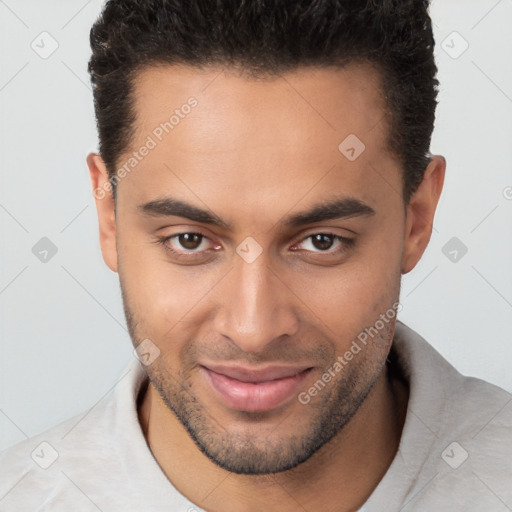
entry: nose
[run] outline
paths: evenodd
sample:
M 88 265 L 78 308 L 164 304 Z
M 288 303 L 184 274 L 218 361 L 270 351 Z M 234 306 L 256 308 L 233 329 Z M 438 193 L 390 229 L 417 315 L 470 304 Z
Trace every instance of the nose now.
M 295 308 L 296 298 L 288 286 L 269 265 L 266 257 L 262 253 L 254 262 L 248 263 L 237 256 L 234 266 L 224 281 L 222 288 L 218 291 L 221 303 L 217 310 L 214 325 L 218 333 L 228 338 L 240 348 L 246 352 L 255 353 L 263 352 L 272 342 L 285 335 L 291 336 L 297 332 L 299 324 Z

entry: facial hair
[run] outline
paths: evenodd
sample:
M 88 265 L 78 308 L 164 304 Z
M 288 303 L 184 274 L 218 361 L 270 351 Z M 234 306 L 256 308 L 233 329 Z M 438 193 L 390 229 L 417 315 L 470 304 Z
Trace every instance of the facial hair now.
M 223 425 L 216 420 L 194 393 L 194 350 L 183 351 L 179 366 L 180 370 L 171 372 L 165 362 L 165 358 L 159 357 L 149 366 L 144 367 L 151 383 L 169 409 L 183 426 L 202 453 L 218 466 L 235 474 L 260 475 L 277 473 L 293 469 L 309 459 L 341 432 L 365 400 L 384 369 L 395 326 L 395 321 L 388 323 L 339 373 L 333 381 L 319 392 L 315 400 L 304 406 L 304 414 L 294 422 L 295 432 L 289 433 L 280 431 L 279 426 L 287 419 L 287 415 L 271 429 L 262 430 L 258 425 L 269 420 L 271 412 L 235 412 L 236 428 L 231 424 Z M 142 338 L 136 334 L 141 323 L 130 306 L 125 292 L 121 286 L 125 316 L 132 341 L 136 347 Z M 322 370 L 318 370 L 318 378 L 333 364 L 331 358 Z M 327 354 L 325 350 L 317 349 L 318 353 Z

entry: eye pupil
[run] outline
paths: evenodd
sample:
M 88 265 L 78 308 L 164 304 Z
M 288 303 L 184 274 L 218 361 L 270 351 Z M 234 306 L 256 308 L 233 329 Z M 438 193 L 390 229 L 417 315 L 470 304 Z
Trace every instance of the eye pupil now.
M 185 233 L 179 235 L 179 243 L 186 249 L 196 249 L 199 247 L 202 240 L 202 235 L 194 233 Z
M 331 248 L 333 243 L 333 237 L 332 235 L 322 234 L 317 234 L 312 236 L 312 242 L 315 247 L 316 248 L 322 250 L 326 250 Z

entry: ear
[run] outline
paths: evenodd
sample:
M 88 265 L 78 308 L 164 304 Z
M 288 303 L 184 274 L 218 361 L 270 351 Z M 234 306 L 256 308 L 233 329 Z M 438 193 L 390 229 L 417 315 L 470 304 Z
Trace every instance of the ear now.
M 103 258 L 108 267 L 114 272 L 118 271 L 116 239 L 115 204 L 112 194 L 112 187 L 108 178 L 108 174 L 105 163 L 99 154 L 91 153 L 87 157 L 87 163 L 89 170 L 90 178 L 97 210 L 99 224 L 100 244 Z
M 417 190 L 412 196 L 408 206 L 405 227 L 405 235 L 404 248 L 402 258 L 402 275 L 410 272 L 417 264 L 424 252 L 430 240 L 432 229 L 434 216 L 440 195 L 443 187 L 446 164 L 444 157 L 435 154 L 431 159 L 428 165 L 423 179 Z

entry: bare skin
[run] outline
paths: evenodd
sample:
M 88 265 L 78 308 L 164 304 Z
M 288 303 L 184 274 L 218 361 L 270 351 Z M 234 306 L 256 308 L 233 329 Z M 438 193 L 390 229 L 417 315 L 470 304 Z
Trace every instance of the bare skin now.
M 387 470 L 396 454 L 407 407 L 408 391 L 402 381 L 389 375 L 385 362 L 392 343 L 396 319 L 392 319 L 305 405 L 296 396 L 310 389 L 365 328 L 371 326 L 399 300 L 400 277 L 414 268 L 427 246 L 445 173 L 445 158 L 433 156 L 422 183 L 407 206 L 402 200 L 402 168 L 387 146 L 387 120 L 377 72 L 366 65 L 352 65 L 344 69 L 303 69 L 272 80 L 255 80 L 218 68 L 201 71 L 177 65 L 142 70 L 136 84 L 136 130 L 128 152 L 119 161 L 120 168 L 151 136 L 158 142 L 118 184 L 117 206 L 109 194 L 96 198 L 103 258 L 111 270 L 119 273 L 128 325 L 134 345 L 149 338 L 160 354 L 146 369 L 150 381 L 140 398 L 139 417 L 143 432 L 158 463 L 172 484 L 194 504 L 211 512 L 232 512 L 316 510 L 346 512 L 356 510 L 365 502 Z M 236 365 L 255 370 L 279 364 L 308 368 L 298 389 L 281 404 L 258 413 L 231 406 L 212 387 L 204 370 L 212 363 Z M 169 196 L 222 218 L 224 225 L 178 215 L 143 215 L 140 205 Z M 370 208 L 347 215 L 291 225 L 285 219 L 326 202 L 351 198 Z M 154 130 L 193 95 L 198 104 L 157 141 Z M 100 155 L 90 154 L 87 158 L 93 190 L 107 186 L 107 173 Z M 351 133 L 364 142 L 365 150 L 351 162 L 337 147 Z M 251 236 L 262 250 L 250 263 L 235 250 Z M 183 243 L 182 233 L 198 233 L 197 245 Z M 317 244 L 311 237 L 320 234 L 334 235 Z M 156 242 L 161 236 L 169 237 L 166 247 Z

